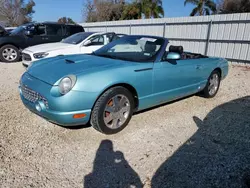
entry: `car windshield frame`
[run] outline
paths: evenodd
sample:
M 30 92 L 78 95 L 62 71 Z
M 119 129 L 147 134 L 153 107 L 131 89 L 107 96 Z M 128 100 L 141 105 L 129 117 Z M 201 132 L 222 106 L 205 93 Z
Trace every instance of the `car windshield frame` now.
M 82 33 L 77 33 L 70 36 L 66 38 L 62 41 L 61 41 L 62 43 L 75 45 L 79 44 L 88 38 L 95 33 L 89 32 L 80 32 Z
M 121 60 L 133 62 L 154 62 L 157 58 L 160 52 L 161 52 L 165 45 L 165 39 L 161 37 L 150 36 L 136 35 L 126 35 L 121 38 L 114 41 L 95 51 L 91 54 L 93 55 L 107 58 Z M 133 45 L 137 47 L 137 50 L 129 49 L 132 51 L 125 51 L 126 48 L 124 48 L 124 51 L 116 52 L 112 51 L 112 47 L 113 49 L 120 44 L 121 48 L 120 49 L 124 47 L 121 45 L 131 45 L 133 49 Z M 149 49 L 156 50 L 151 53 L 147 51 L 148 49 L 151 50 Z M 141 41 L 145 42 L 144 46 L 140 44 Z M 149 44 L 148 48 L 146 49 L 146 45 L 147 45 Z M 154 45 L 151 49 L 150 45 Z M 158 49 L 154 47 L 158 46 Z

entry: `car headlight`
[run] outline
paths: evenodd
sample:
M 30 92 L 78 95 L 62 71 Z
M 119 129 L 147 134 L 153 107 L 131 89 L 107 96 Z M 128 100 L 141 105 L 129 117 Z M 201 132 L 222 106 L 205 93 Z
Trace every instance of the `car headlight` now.
M 59 83 L 59 92 L 63 95 L 67 94 L 74 86 L 76 82 L 77 79 L 75 75 L 69 75 L 61 79 L 61 81 Z
M 49 53 L 45 52 L 40 52 L 42 53 L 37 53 L 33 54 L 33 57 L 37 59 L 40 59 L 45 57 L 49 55 Z

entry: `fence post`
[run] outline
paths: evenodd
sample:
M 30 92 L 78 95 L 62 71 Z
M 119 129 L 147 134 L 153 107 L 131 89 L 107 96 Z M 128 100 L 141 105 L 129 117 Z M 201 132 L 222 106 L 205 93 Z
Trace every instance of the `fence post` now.
M 131 36 L 131 28 L 132 26 L 130 22 L 129 33 Z
M 164 26 L 163 31 L 163 37 L 165 37 L 166 25 L 166 21 L 163 26 Z
M 106 33 L 107 31 L 107 22 L 106 24 Z
M 212 19 L 209 23 L 207 33 L 206 43 L 205 50 L 205 55 L 209 54 L 208 53 L 208 51 L 210 40 L 211 30 L 213 22 L 212 24 Z

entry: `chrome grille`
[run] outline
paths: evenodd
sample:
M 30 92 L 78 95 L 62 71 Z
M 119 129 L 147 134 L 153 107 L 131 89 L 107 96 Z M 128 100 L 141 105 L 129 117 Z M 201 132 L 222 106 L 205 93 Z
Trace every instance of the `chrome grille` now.
M 25 87 L 22 83 L 21 86 L 20 86 L 23 97 L 27 100 L 33 103 L 37 102 L 38 101 L 42 101 L 45 105 L 47 109 L 48 107 L 48 102 L 46 98 L 42 96 L 37 92 L 34 91 L 26 86 Z
M 25 61 L 31 61 L 32 60 L 30 55 L 25 53 L 22 53 L 22 59 Z

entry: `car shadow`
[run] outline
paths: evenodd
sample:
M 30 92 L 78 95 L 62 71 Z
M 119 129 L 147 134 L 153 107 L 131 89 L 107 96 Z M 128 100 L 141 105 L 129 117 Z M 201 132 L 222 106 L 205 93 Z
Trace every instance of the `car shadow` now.
M 84 177 L 84 181 L 83 188 L 99 188 L 112 187 L 116 188 L 135 187 L 139 188 L 144 187 L 138 175 L 132 168 L 128 163 L 124 157 L 123 153 L 120 151 L 113 151 L 113 143 L 109 140 L 103 140 L 100 144 L 96 154 L 93 166 L 93 171 L 89 174 Z
M 221 105 L 215 108 L 202 120 L 197 117 L 193 117 L 194 120 L 198 128 L 197 132 L 189 139 L 169 158 L 163 163 L 153 176 L 151 183 L 151 188 L 162 188 L 166 187 L 177 188 L 196 188 L 215 187 L 228 188 L 232 187 L 239 188 L 250 188 L 250 96 L 246 96 Z
M 69 129 L 72 130 L 77 130 L 81 129 L 90 128 L 91 126 L 92 125 L 88 122 L 87 124 L 83 125 L 68 126 L 63 126 L 56 124 L 57 125 L 63 128 Z

